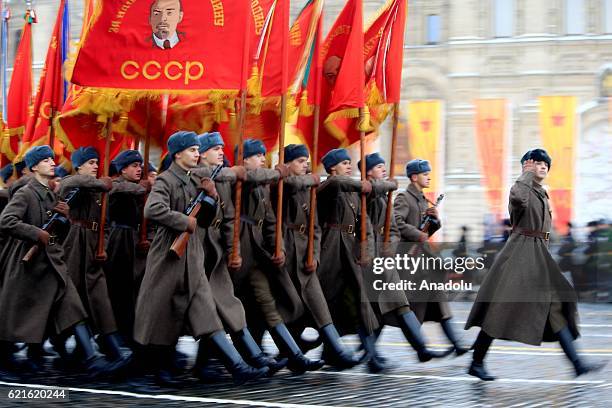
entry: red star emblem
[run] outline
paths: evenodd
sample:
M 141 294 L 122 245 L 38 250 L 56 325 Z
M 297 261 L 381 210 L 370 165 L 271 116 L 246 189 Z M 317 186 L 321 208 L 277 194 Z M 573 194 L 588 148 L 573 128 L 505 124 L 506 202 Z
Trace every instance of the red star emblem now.
M 551 117 L 553 124 L 554 127 L 562 127 L 564 123 L 565 116 L 558 114 L 556 115 L 554 115 Z
M 420 124 L 422 128 L 425 132 L 428 132 L 430 129 L 431 125 L 431 121 L 424 120 L 420 122 Z

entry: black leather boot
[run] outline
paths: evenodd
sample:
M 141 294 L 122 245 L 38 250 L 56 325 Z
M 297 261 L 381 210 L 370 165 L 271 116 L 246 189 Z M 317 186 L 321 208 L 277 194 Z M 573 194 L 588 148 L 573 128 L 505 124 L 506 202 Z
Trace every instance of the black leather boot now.
M 204 339 L 200 339 L 198 347 L 198 351 L 195 364 L 192 370 L 194 376 L 204 383 L 210 384 L 219 382 L 223 380 L 224 372 L 215 363 L 217 362 L 212 353 L 213 351 L 211 345 Z
M 455 349 L 451 348 L 448 350 L 441 352 L 434 351 L 427 349 L 421 330 L 421 325 L 413 311 L 398 315 L 398 319 L 402 332 L 407 340 L 417 353 L 418 358 L 420 362 L 427 362 L 434 358 L 441 358 L 450 354 Z
M 457 338 L 454 330 L 450 321 L 452 319 L 444 319 L 440 323 L 445 334 L 453 346 L 456 356 L 460 356 L 468 352 L 470 350 L 467 348 L 462 346 L 459 342 Z
M 319 329 L 320 338 L 322 338 L 325 345 L 324 352 L 325 353 L 323 358 L 326 364 L 339 369 L 346 369 L 351 368 L 358 364 L 359 364 L 359 359 L 354 356 L 341 345 L 339 333 L 333 324 L 329 324 Z
M 361 361 L 367 361 L 368 367 L 368 371 L 371 373 L 379 373 L 385 370 L 387 367 L 384 362 L 379 359 L 378 355 L 379 355 L 376 349 L 376 343 L 377 337 L 375 333 L 371 334 L 366 334 L 365 330 L 359 330 L 358 334 L 360 338 L 364 352 L 364 356 L 362 357 Z
M 314 371 L 319 369 L 324 365 L 324 361 L 320 360 L 313 360 L 308 358 L 304 355 L 284 324 L 280 323 L 269 330 L 270 333 L 275 343 L 280 351 L 289 358 L 288 367 L 293 373 L 302 374 L 307 371 Z
M 473 360 L 468 370 L 468 374 L 476 377 L 484 381 L 492 381 L 497 378 L 489 374 L 484 365 L 484 359 L 489 348 L 492 343 L 493 338 L 489 336 L 482 330 L 481 330 L 473 346 L 474 351 L 473 354 Z
M 89 328 L 84 324 L 77 324 L 74 328 L 74 333 L 76 342 L 83 356 L 83 365 L 92 378 L 103 376 L 116 374 L 127 365 L 127 362 L 120 361 L 110 362 L 106 360 L 103 356 L 95 352 L 91 340 Z
M 255 341 L 248 329 L 246 327 L 233 335 L 232 338 L 235 339 L 234 343 L 236 343 L 236 348 L 242 352 L 245 359 L 248 364 L 256 368 L 268 367 L 269 369 L 268 376 L 271 376 L 288 365 L 288 358 L 275 359 L 267 356 Z
M 572 362 L 575 370 L 576 377 L 591 372 L 596 372 L 602 369 L 606 364 L 605 362 L 589 363 L 584 362 L 578 355 L 574 345 L 574 338 L 567 326 L 557 333 L 558 338 L 561 346 L 568 359 Z
M 269 367 L 257 368 L 253 368 L 244 361 L 236 349 L 228 340 L 224 331 L 218 331 L 210 337 L 210 341 L 218 350 L 228 371 L 232 374 L 233 380 L 236 385 L 240 385 L 248 381 L 263 377 L 269 373 Z
M 110 361 L 125 361 L 125 364 L 129 364 L 131 361 L 133 353 L 130 351 L 124 353 L 121 348 L 121 338 L 117 332 L 99 336 L 98 342 L 101 346 L 101 349 Z
M 182 383 L 178 377 L 179 373 L 179 369 L 175 364 L 175 350 L 174 346 L 155 346 L 153 348 L 155 352 L 155 358 L 158 364 L 157 368 L 155 371 L 155 380 L 156 384 L 163 387 L 176 388 L 180 387 Z

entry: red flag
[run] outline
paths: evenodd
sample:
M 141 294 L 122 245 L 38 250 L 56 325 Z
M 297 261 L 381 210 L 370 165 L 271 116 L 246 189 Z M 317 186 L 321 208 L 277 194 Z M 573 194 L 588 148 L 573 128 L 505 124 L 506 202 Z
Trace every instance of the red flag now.
M 28 120 L 32 102 L 32 23 L 36 22 L 35 14 L 31 10 L 27 10 L 25 17 L 25 23 L 15 58 L 10 85 L 8 92 L 7 109 L 7 126 L 6 133 L 9 138 L 4 138 L 0 151 L 9 161 L 14 161 L 19 151 L 19 141 L 23 138 Z
M 144 1 L 106 0 L 96 5 L 99 10 L 84 39 L 75 62 L 71 81 L 78 85 L 102 88 L 166 91 L 171 90 L 218 90 L 239 89 L 245 26 L 251 8 L 241 1 L 213 0 L 209 1 L 193 0 L 170 0 Z
M 23 141 L 17 160 L 21 160 L 28 149 L 33 146 L 49 143 L 52 129 L 52 121 L 56 113 L 59 112 L 63 104 L 64 82 L 62 66 L 62 47 L 60 43 L 62 40 L 61 32 L 65 2 L 65 0 L 61 0 L 55 24 L 47 54 L 45 64 L 42 71 L 35 101 L 33 107 L 31 116 L 29 116 Z M 54 144 L 53 148 L 59 153 L 64 150 L 60 143 Z

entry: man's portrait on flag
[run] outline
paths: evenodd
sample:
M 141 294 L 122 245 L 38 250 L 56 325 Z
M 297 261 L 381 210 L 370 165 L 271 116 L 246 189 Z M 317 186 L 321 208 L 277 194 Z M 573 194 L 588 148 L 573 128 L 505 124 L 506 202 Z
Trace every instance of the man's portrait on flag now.
M 176 30 L 183 19 L 184 12 L 181 0 L 154 0 L 151 5 L 149 18 L 149 22 L 152 30 L 152 46 L 164 49 L 172 49 L 179 43 L 184 34 Z

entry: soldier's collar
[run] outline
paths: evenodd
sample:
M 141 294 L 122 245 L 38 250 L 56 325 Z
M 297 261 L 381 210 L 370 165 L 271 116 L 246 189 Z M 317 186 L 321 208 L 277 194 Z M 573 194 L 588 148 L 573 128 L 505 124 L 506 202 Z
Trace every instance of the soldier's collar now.
M 414 195 L 418 197 L 424 196 L 423 192 L 418 190 L 411 182 L 407 187 L 407 191 L 411 192 Z
M 46 186 L 41 183 L 34 177 L 32 177 L 28 184 L 29 184 L 39 197 L 41 200 L 45 198 L 45 196 L 51 192 L 51 191 L 48 186 Z
M 169 170 L 173 175 L 179 179 L 182 183 L 187 184 L 190 179 L 192 175 L 191 171 L 187 171 L 182 168 L 174 162 L 170 166 Z

